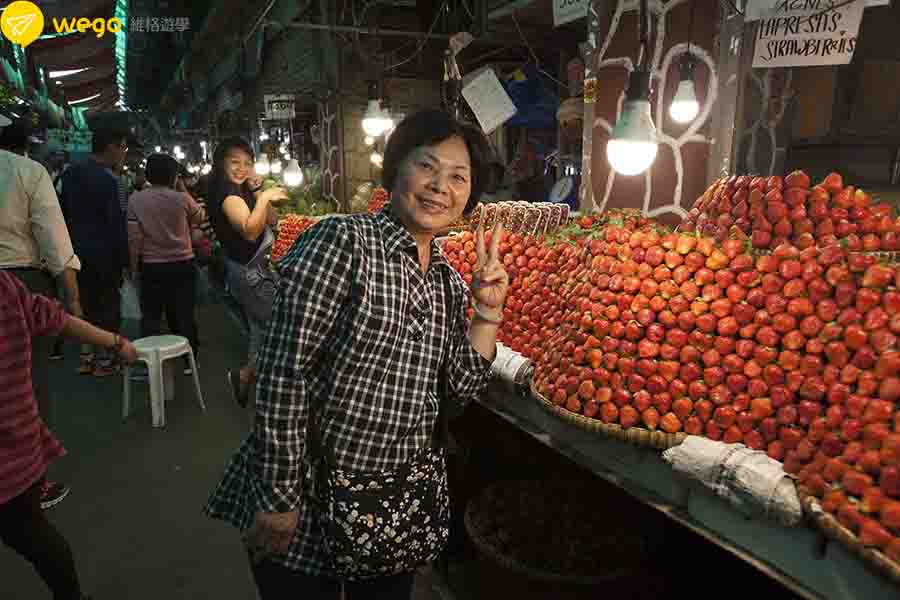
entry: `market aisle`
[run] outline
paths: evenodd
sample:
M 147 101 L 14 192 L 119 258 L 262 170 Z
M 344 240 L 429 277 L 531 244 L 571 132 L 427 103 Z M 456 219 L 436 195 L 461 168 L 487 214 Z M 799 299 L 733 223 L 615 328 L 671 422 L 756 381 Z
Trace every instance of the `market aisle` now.
M 122 382 L 120 376 L 103 380 L 76 375 L 77 347 L 68 345 L 66 361 L 54 364 L 54 416 L 51 428 L 65 444 L 70 454 L 56 463 L 52 476 L 72 486 L 71 496 L 49 513 L 71 542 L 86 590 L 97 600 L 181 600 L 207 598 L 254 600 L 256 596 L 237 535 L 231 528 L 202 516 L 201 508 L 229 456 L 237 446 L 249 424 L 248 416 L 230 400 L 223 370 L 242 356 L 244 341 L 222 305 L 208 305 L 200 310 L 201 341 L 200 375 L 208 411 L 204 416 L 194 400 L 189 378 L 179 376 L 176 400 L 167 406 L 167 428 L 154 431 L 151 426 L 146 383 L 133 383 L 135 402 L 132 417 L 124 424 L 120 421 Z M 42 600 L 51 597 L 28 564 L 0 545 L 0 565 L 4 600 Z
M 201 508 L 224 463 L 247 427 L 247 419 L 228 397 L 223 370 L 241 351 L 242 341 L 220 304 L 201 308 L 200 327 L 204 348 L 200 360 L 200 375 L 208 411 L 203 415 L 194 400 L 188 377 L 179 377 L 176 399 L 167 406 L 168 427 L 157 431 L 151 428 L 146 383 L 133 383 L 136 402 L 131 419 L 125 424 L 120 421 L 122 377 L 100 379 L 76 375 L 77 347 L 68 345 L 66 361 L 54 364 L 54 413 L 51 427 L 70 453 L 56 464 L 51 474 L 73 487 L 70 496 L 50 513 L 71 543 L 85 587 L 98 600 L 121 599 L 256 598 L 235 532 L 202 516 Z M 10 600 L 39 600 L 50 597 L 28 564 L 5 548 L 0 546 L 0 568 L 4 581 L 4 597 Z

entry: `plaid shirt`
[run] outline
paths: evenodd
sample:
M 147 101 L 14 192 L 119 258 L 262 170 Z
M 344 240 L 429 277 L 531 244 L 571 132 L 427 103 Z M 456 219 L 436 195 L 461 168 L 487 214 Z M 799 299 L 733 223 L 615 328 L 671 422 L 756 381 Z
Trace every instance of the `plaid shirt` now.
M 299 238 L 282 262 L 282 278 L 269 325 L 260 353 L 255 427 L 231 461 L 222 480 L 205 507 L 206 515 L 227 521 L 243 531 L 249 528 L 257 511 L 276 512 L 299 511 L 299 524 L 288 554 L 271 558 L 291 569 L 313 575 L 328 574 L 315 512 L 308 501 L 309 467 L 305 459 L 306 426 L 310 412 L 325 404 L 322 431 L 323 443 L 332 450 L 337 467 L 357 472 L 388 471 L 398 468 L 430 444 L 441 400 L 465 403 L 486 390 L 491 364 L 472 347 L 467 335 L 468 288 L 433 242 L 428 273 L 422 273 L 413 237 L 389 212 L 326 219 Z M 444 380 L 449 398 L 439 398 L 439 380 Z

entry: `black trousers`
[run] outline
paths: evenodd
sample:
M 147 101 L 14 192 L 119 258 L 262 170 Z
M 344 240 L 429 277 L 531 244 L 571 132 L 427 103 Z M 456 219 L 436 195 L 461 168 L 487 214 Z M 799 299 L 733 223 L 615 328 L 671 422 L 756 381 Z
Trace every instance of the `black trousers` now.
M 341 583 L 331 578 L 312 576 L 296 572 L 281 565 L 266 560 L 255 566 L 251 559 L 251 567 L 261 600 L 290 600 L 296 598 L 306 598 L 318 600 L 340 600 Z M 345 600 L 411 600 L 415 574 L 409 573 L 362 582 L 344 583 Z
M 187 338 L 196 353 L 199 342 L 195 315 L 196 295 L 196 273 L 193 260 L 166 263 L 143 263 L 141 269 L 140 297 L 142 317 L 141 323 L 142 337 L 157 335 L 162 333 L 162 317 L 164 312 L 170 332 Z
M 31 563 L 52 592 L 55 600 L 81 600 L 82 596 L 73 556 L 68 542 L 48 519 L 40 506 L 41 488 L 41 480 L 26 492 L 4 504 L 0 504 L 0 540 Z
M 86 320 L 96 326 L 115 333 L 119 332 L 121 319 L 120 288 L 122 284 L 122 276 L 121 271 L 106 269 L 99 269 L 95 266 L 84 262 L 78 276 L 78 281 L 81 303 Z

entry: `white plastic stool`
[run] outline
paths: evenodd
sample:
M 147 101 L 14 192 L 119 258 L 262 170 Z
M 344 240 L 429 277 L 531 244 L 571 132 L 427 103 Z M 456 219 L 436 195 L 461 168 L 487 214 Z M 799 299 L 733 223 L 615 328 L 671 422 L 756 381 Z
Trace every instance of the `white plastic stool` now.
M 152 419 L 153 427 L 164 427 L 166 422 L 165 415 L 165 402 L 174 396 L 174 378 L 166 376 L 166 370 L 163 365 L 164 361 L 186 355 L 189 357 L 196 395 L 202 411 L 206 410 L 202 395 L 197 368 L 193 352 L 189 342 L 185 337 L 172 335 L 162 335 L 138 339 L 133 342 L 138 354 L 138 359 L 148 365 Z M 130 412 L 131 395 L 130 384 L 130 367 L 126 365 L 124 371 L 124 388 L 122 414 L 123 421 L 127 419 Z

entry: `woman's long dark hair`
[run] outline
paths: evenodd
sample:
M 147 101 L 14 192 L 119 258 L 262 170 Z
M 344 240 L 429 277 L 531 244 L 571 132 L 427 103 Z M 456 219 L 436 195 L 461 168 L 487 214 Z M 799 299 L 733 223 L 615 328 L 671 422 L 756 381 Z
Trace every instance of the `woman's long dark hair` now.
M 223 140 L 218 144 L 214 152 L 212 170 L 209 176 L 207 202 L 220 202 L 224 200 L 223 191 L 228 182 L 224 166 L 226 156 L 231 149 L 238 149 L 244 151 L 251 157 L 251 161 L 255 160 L 255 153 L 247 141 L 239 137 L 231 137 Z M 244 181 L 240 186 L 241 196 L 246 200 L 252 199 L 253 195 L 248 182 Z

